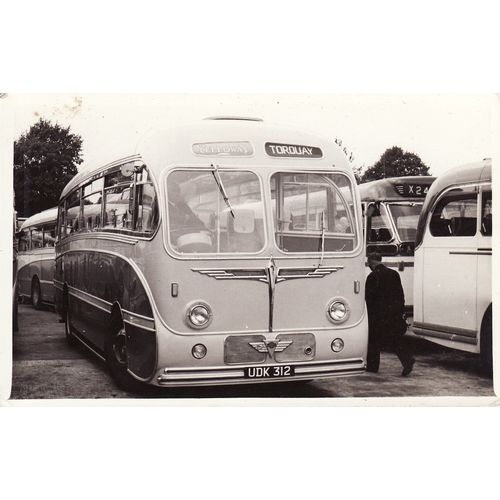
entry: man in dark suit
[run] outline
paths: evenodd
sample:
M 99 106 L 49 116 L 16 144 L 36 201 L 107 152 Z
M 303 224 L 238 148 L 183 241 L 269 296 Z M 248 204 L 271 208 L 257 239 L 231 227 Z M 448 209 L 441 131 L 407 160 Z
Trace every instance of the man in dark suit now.
M 378 372 L 380 360 L 380 351 L 382 347 L 394 350 L 403 366 L 402 376 L 407 376 L 411 373 L 415 361 L 409 350 L 404 338 L 407 326 L 403 316 L 404 310 L 404 294 L 399 274 L 383 265 L 379 253 L 375 252 L 368 255 L 368 264 L 372 272 L 368 276 L 366 282 L 365 296 L 368 311 L 369 327 L 369 334 L 367 364 L 367 371 Z

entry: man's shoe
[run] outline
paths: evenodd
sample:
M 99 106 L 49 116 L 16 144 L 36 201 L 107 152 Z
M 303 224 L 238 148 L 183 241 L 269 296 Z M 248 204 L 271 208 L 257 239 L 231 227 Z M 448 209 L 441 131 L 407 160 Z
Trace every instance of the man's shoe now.
M 368 372 L 374 373 L 378 373 L 378 368 L 367 367 L 366 370 Z
M 405 377 L 407 376 L 412 372 L 414 364 L 415 364 L 415 359 L 412 359 L 403 369 L 401 375 Z

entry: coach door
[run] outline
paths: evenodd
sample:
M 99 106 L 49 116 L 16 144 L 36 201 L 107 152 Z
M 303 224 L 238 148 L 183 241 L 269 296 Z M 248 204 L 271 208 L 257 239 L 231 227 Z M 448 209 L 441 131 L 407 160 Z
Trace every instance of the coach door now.
M 423 320 L 425 328 L 446 334 L 458 334 L 457 340 L 470 344 L 476 344 L 476 293 L 477 271 L 477 220 L 478 200 L 477 187 L 467 187 L 453 188 L 445 192 L 438 201 L 432 213 L 424 248 L 423 273 Z

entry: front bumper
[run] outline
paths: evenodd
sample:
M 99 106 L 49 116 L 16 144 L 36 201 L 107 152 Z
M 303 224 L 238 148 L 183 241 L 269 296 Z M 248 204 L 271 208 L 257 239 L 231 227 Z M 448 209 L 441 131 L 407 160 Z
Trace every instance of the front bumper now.
M 188 368 L 166 368 L 158 373 L 153 382 L 156 385 L 164 387 L 202 386 L 246 384 L 281 382 L 291 382 L 299 380 L 305 380 L 351 376 L 364 373 L 366 366 L 364 358 L 353 358 L 333 361 L 323 361 L 300 363 L 293 363 L 295 370 L 295 375 L 290 377 L 256 378 L 244 378 L 244 366 L 231 366 Z

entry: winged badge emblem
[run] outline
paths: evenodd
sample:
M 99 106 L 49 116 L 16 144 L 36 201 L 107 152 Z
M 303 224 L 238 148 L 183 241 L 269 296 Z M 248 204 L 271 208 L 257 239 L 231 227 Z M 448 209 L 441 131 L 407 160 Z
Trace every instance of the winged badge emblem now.
M 271 358 L 274 358 L 274 353 L 283 351 L 291 345 L 294 341 L 280 340 L 273 340 L 269 341 L 265 341 L 249 342 L 249 345 L 256 350 L 261 353 L 268 353 Z

